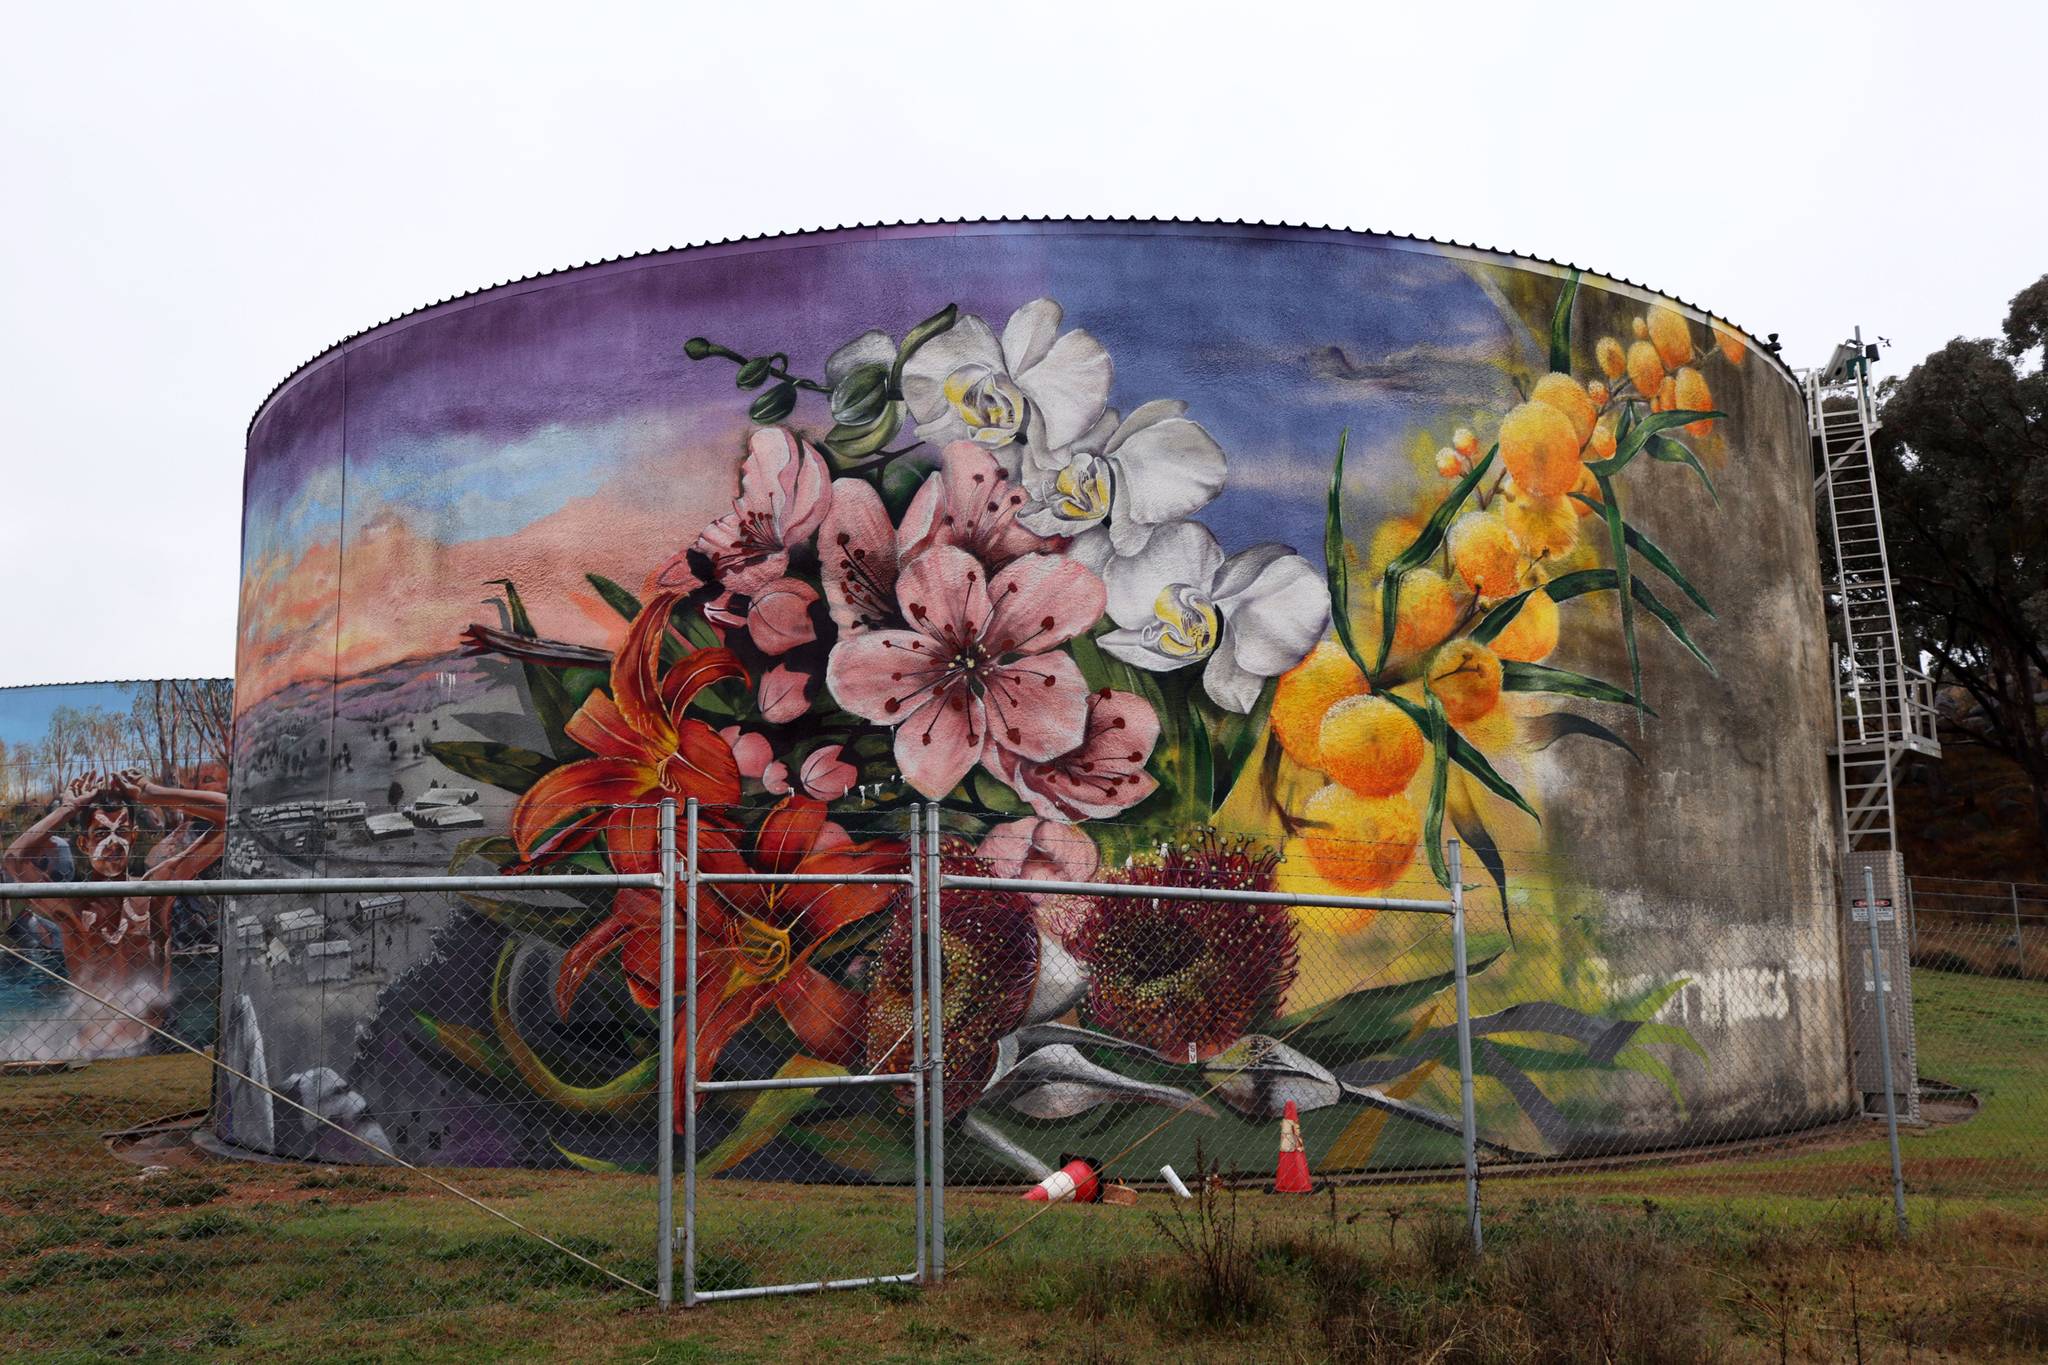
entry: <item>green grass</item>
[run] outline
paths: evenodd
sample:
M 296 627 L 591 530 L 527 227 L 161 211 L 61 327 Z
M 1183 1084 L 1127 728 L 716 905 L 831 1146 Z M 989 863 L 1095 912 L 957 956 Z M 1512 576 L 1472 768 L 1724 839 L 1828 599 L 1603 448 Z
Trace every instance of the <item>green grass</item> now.
M 405 1171 L 217 1163 L 150 1176 L 109 1154 L 99 1134 L 204 1101 L 203 1063 L 152 1057 L 0 1085 L 0 1358 L 188 1360 L 508 1359 L 741 1360 L 856 1352 L 866 1360 L 1408 1358 L 1457 1339 L 1468 1359 L 1567 1359 L 1623 1350 L 1641 1322 L 1698 1323 L 1652 1334 L 1675 1351 L 1776 1360 L 1778 1347 L 1841 1359 L 1854 1332 L 1897 1355 L 1907 1342 L 1960 1359 L 2024 1358 L 2048 1332 L 2048 985 L 1921 971 L 1915 989 L 1922 1073 L 1979 1091 L 1984 1110 L 1970 1122 L 1905 1138 L 1915 1234 L 1903 1247 L 1891 1240 L 1881 1126 L 1855 1142 L 1787 1155 L 1486 1184 L 1490 1254 L 1476 1263 L 1457 1253 L 1458 1187 L 1351 1186 L 1310 1198 L 1240 1195 L 1250 1298 L 1218 1310 L 1196 1266 L 1169 1234 L 1174 1204 L 1148 1193 L 1136 1209 L 1058 1207 L 1038 1219 L 1013 1194 L 953 1190 L 948 1199 L 952 1275 L 943 1291 L 884 1290 L 727 1304 L 662 1316 L 639 1294 Z M 701 1201 L 699 1282 L 705 1289 L 912 1268 L 909 1192 L 709 1183 Z M 518 1171 L 446 1173 L 465 1190 L 639 1285 L 653 1284 L 654 1189 L 645 1176 Z M 1588 1311 L 1560 1317 L 1557 1284 Z

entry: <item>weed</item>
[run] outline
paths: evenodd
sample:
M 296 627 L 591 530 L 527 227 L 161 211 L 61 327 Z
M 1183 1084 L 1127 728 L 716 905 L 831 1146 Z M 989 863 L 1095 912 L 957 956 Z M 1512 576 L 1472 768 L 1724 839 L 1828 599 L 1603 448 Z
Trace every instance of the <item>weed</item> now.
M 1215 1165 L 1206 1165 L 1198 1143 L 1194 1170 L 1203 1176 L 1192 1201 L 1175 1201 L 1171 1219 L 1153 1215 L 1153 1224 L 1179 1254 L 1192 1287 L 1192 1308 L 1201 1319 L 1213 1323 L 1247 1324 L 1263 1317 L 1271 1310 L 1265 1286 L 1258 1274 L 1251 1230 L 1241 1223 L 1237 1187 L 1224 1184 Z

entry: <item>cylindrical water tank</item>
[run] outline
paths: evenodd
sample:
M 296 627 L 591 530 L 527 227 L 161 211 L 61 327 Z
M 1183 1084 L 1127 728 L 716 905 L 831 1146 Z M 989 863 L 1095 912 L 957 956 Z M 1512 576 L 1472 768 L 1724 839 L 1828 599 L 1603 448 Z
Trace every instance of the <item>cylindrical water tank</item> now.
M 946 903 L 947 1108 L 955 1176 L 1019 1175 L 1081 1150 L 1142 1170 L 1192 1155 L 1258 1167 L 1290 1099 L 1320 1170 L 1440 1163 L 1457 1151 L 1447 926 L 1426 914 L 1207 903 L 1173 895 L 1184 885 L 1441 899 L 1456 840 L 1471 917 L 1481 1136 L 1505 1155 L 1570 1155 L 1791 1129 L 1845 1112 L 1840 972 L 1830 901 L 1827 671 L 1800 392 L 1780 362 L 1728 323 L 1638 286 L 1504 253 L 1356 232 L 1173 222 L 999 222 L 830 231 L 661 252 L 514 282 L 437 304 L 352 337 L 297 370 L 249 427 L 234 777 L 234 863 L 273 875 L 647 868 L 656 800 L 698 797 L 709 865 L 770 871 L 896 870 L 913 804 L 944 803 L 948 869 L 1160 886 L 1147 897 L 957 894 Z M 230 1144 L 324 1160 L 361 1157 L 344 1130 L 435 1163 L 646 1165 L 654 1147 L 658 911 L 650 893 L 448 895 L 399 892 L 240 903 L 224 923 L 223 1054 L 326 1118 L 318 1124 L 245 1084 L 224 1091 L 215 1127 Z M 818 1074 L 906 1062 L 909 926 L 887 887 L 704 893 L 700 1069 L 712 1077 Z M 911 1124 L 892 1093 L 821 1090 L 707 1100 L 699 1127 L 708 1172 L 801 1179 L 907 1179 Z

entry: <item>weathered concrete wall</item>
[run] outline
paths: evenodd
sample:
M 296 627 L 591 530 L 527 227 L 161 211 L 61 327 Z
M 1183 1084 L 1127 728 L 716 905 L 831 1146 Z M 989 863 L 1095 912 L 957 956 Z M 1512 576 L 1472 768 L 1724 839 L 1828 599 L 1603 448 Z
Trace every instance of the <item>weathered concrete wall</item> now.
M 1732 328 L 1634 287 L 1512 257 L 1363 234 L 1182 225 L 1000 224 L 840 232 L 655 255 L 500 287 L 378 327 L 305 366 L 264 404 L 249 436 L 236 803 L 251 850 L 279 871 L 495 865 L 639 866 L 646 826 L 610 803 L 692 795 L 718 808 L 741 857 L 892 860 L 910 802 L 943 800 L 960 852 L 1021 873 L 1440 897 L 1449 840 L 1461 839 L 1474 919 L 1486 1135 L 1528 1153 L 1648 1145 L 1812 1122 L 1847 1105 L 1828 873 L 1825 658 L 1799 396 L 1785 371 Z M 964 909 L 949 1094 L 967 1167 L 1028 1166 L 1082 1140 L 1113 1151 L 1178 1104 L 1188 1112 L 1128 1159 L 1268 1159 L 1273 1111 L 1293 1097 L 1325 1165 L 1440 1161 L 1441 1133 L 1377 1116 L 1376 1094 L 1452 1109 L 1441 1058 L 1443 935 L 1417 916 L 1015 897 Z M 600 897 L 568 916 L 410 896 L 402 907 L 319 906 L 311 953 L 264 906 L 228 967 L 227 1046 L 409 1153 L 484 1163 L 644 1159 L 651 1142 L 652 969 L 644 915 Z M 886 1062 L 902 948 L 880 892 L 808 908 L 725 905 L 704 928 L 712 942 L 775 948 L 719 984 L 708 1071 Z M 910 1130 L 892 1107 L 857 1151 L 808 1110 L 732 1161 L 734 1171 L 900 1178 Z M 269 1150 L 348 1155 L 247 1095 L 219 1118 L 224 1136 Z M 742 1119 L 738 1106 L 707 1109 L 707 1153 Z M 1268 1059 L 1264 1085 L 1230 1082 L 1247 1049 Z M 668 682 L 666 712 L 636 701 L 650 675 Z

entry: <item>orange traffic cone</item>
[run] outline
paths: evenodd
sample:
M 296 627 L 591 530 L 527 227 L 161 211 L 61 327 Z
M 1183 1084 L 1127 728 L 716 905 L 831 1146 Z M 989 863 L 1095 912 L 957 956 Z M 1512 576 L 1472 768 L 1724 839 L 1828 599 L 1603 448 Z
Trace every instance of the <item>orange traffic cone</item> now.
M 1096 1202 L 1100 1195 L 1100 1184 L 1097 1169 L 1087 1158 L 1069 1156 L 1061 1169 L 1048 1176 L 1021 1198 L 1027 1201 L 1055 1203 L 1071 1200 L 1078 1202 Z
M 1308 1193 L 1312 1191 L 1312 1178 L 1303 1145 L 1297 1109 L 1294 1101 L 1287 1101 L 1283 1112 L 1277 1169 L 1273 1189 L 1277 1193 Z

